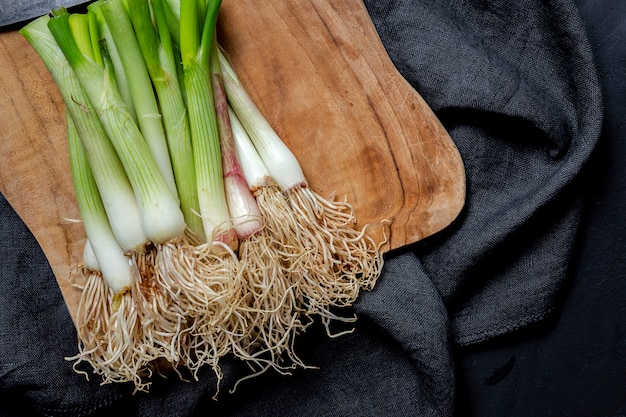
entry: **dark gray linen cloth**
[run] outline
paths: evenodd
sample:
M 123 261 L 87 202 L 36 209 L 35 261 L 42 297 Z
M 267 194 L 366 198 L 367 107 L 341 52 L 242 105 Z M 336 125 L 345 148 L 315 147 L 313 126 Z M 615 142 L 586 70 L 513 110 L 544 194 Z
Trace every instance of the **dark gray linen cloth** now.
M 2 13 L 0 13 L 0 26 L 4 26 L 8 24 L 21 25 L 21 23 L 44 14 L 53 9 L 64 7 L 68 8 L 81 3 L 81 0 L 34 0 L 30 1 L 20 0 L 14 0 L 10 1 L 4 1 L 0 3 L 2 7 Z M 17 19 L 21 21 L 17 23 L 8 23 L 11 22 L 15 22 Z
M 138 416 L 187 416 L 198 415 L 251 416 L 455 416 L 455 349 L 509 334 L 556 314 L 579 229 L 584 196 L 579 186 L 582 171 L 599 138 L 603 113 L 601 92 L 587 35 L 575 4 L 569 0 L 539 1 L 464 0 L 365 1 L 367 7 L 389 55 L 401 73 L 427 101 L 449 131 L 464 160 L 467 177 L 467 202 L 461 214 L 449 227 L 431 238 L 386 255 L 385 269 L 374 291 L 363 293 L 354 308 L 359 318 L 354 333 L 330 339 L 316 324 L 298 340 L 297 350 L 305 362 L 317 367 L 282 376 L 270 373 L 242 383 L 233 394 L 227 393 L 244 370 L 239 363 L 224 361 L 224 382 L 218 401 L 211 400 L 216 382 L 208 369 L 197 382 L 184 382 L 175 378 L 157 379 L 150 394 L 131 395 L 127 386 L 100 386 L 96 377 L 87 382 L 63 358 L 76 352 L 76 340 L 70 318 L 48 264 L 35 241 L 3 197 L 0 201 L 0 393 L 4 402 L 11 398 L 32 413 L 53 416 L 119 415 Z

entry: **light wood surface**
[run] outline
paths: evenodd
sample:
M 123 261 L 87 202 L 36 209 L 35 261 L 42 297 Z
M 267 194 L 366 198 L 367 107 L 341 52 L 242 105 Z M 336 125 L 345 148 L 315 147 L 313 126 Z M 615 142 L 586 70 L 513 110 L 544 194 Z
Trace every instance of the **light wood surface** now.
M 416 242 L 445 228 L 456 218 L 463 206 L 465 197 L 465 178 L 462 160 L 449 136 L 423 99 L 399 74 L 388 57 L 363 4 L 358 0 L 336 2 L 328 0 L 279 0 L 267 2 L 224 0 L 220 16 L 220 39 L 240 77 L 267 118 L 300 161 L 311 188 L 324 196 L 333 194 L 342 199 L 347 198 L 356 208 L 359 226 L 387 221 L 385 251 Z M 74 198 L 67 156 L 63 101 L 47 70 L 35 52 L 16 30 L 0 32 L 0 190 L 31 230 L 49 260 L 72 315 L 76 309 L 79 292 L 69 284 L 70 273 L 81 261 L 85 237 Z M 382 240 L 382 228 L 372 227 L 372 235 Z

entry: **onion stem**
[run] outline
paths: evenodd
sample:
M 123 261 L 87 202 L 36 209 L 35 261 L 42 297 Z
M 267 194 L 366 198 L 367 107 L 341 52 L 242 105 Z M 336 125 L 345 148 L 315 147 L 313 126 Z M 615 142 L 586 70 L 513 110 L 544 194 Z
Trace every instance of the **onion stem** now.
M 226 93 L 230 104 L 250 138 L 274 180 L 287 192 L 298 187 L 306 186 L 306 180 L 299 163 L 293 154 L 264 117 L 241 83 L 236 73 L 222 52 L 220 51 L 219 56 Z
M 96 183 L 88 163 L 77 129 L 68 113 L 66 118 L 67 126 L 70 167 L 78 206 L 86 233 L 99 265 L 101 274 L 115 294 L 120 294 L 131 287 L 133 282 L 133 275 L 130 261 L 119 244 L 111 229 L 108 218 L 98 191 Z
M 198 19 L 199 7 L 197 0 L 181 0 L 181 24 L 180 45 L 185 89 L 191 129 L 199 204 L 207 242 L 223 242 L 234 250 L 239 243 L 232 227 L 224 189 L 222 160 L 212 86 L 210 81 L 209 60 L 218 12 L 221 1 L 211 0 L 202 26 Z M 213 250 L 220 252 L 221 245 L 214 245 Z
M 100 10 L 111 32 L 114 44 L 120 55 L 122 66 L 125 74 L 128 79 L 128 85 L 136 112 L 138 125 L 143 136 L 147 143 L 161 173 L 173 195 L 177 197 L 176 185 L 173 173 L 164 130 L 160 112 L 148 72 L 136 36 L 122 0 L 105 0 L 97 5 Z
M 202 241 L 206 240 L 200 216 L 191 137 L 191 133 L 187 110 L 181 87 L 178 80 L 175 53 L 169 30 L 162 0 L 128 0 L 129 13 L 137 39 L 153 84 L 156 91 L 159 105 L 162 112 L 167 136 L 167 142 L 171 159 L 178 195 L 187 226 Z M 151 13 L 150 4 L 154 18 L 154 25 Z
M 222 157 L 222 164 L 224 172 L 224 184 L 229 212 L 239 239 L 245 239 L 260 231 L 263 226 L 262 217 L 259 208 L 247 182 L 237 155 L 229 113 L 226 95 L 224 89 L 218 55 L 217 42 L 213 42 L 213 53 L 211 59 L 210 67 L 212 86 L 214 93 L 214 98 Z
M 104 41 L 107 46 L 107 54 L 113 64 L 112 68 L 117 89 L 134 121 L 137 122 L 137 116 L 133 100 L 130 85 L 130 81 L 125 72 L 120 54 L 113 39 L 113 36 L 99 6 L 104 0 L 97 0 L 87 6 L 88 11 L 87 16 L 89 17 L 92 46 L 92 52 L 96 63 L 102 67 L 105 67 L 100 44 Z M 90 56 L 87 52 L 82 51 L 85 55 Z M 70 17 L 76 14 L 74 12 Z

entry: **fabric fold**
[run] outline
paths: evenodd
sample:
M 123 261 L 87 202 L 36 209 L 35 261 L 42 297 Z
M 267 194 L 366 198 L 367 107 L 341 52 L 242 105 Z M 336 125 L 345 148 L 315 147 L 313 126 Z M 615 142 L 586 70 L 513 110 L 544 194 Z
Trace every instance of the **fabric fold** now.
M 400 72 L 431 106 L 449 132 L 463 157 L 467 179 L 467 202 L 458 219 L 447 230 L 414 245 L 413 249 L 422 262 L 427 273 L 441 293 L 451 315 L 453 338 L 458 344 L 470 344 L 508 333 L 545 317 L 555 310 L 564 285 L 580 221 L 583 197 L 575 185 L 600 135 L 602 120 L 602 99 L 589 42 L 576 5 L 566 0 L 547 2 L 532 0 L 521 2 L 493 1 L 365 2 L 388 53 Z
M 75 355 L 77 347 L 76 331 L 56 280 L 42 250 L 37 244 L 32 234 L 10 206 L 5 197 L 0 194 L 0 387 L 3 393 L 10 393 L 13 401 L 23 402 L 46 416 L 68 416 L 76 417 L 87 416 L 95 410 L 115 402 L 127 392 L 123 386 L 102 386 L 93 376 L 88 382 L 84 375 L 76 373 L 72 368 L 73 363 L 63 358 Z
M 375 293 L 364 293 L 355 305 L 355 310 L 360 317 L 366 317 L 378 326 L 401 346 L 411 360 L 415 377 L 417 410 L 414 415 L 433 417 L 453 415 L 455 387 L 449 324 L 447 311 L 442 299 L 432 282 L 423 272 L 419 259 L 412 252 L 400 251 L 389 256 L 385 265 L 383 274 L 377 285 Z

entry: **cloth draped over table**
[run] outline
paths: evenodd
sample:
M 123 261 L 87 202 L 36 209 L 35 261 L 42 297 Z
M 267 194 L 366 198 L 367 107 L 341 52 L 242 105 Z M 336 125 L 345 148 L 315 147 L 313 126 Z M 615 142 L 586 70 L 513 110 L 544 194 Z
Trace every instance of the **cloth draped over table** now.
M 37 243 L 3 197 L 0 201 L 0 383 L 3 396 L 14 395 L 45 414 L 81 416 L 99 408 L 119 406 L 121 415 L 190 416 L 203 411 L 212 415 L 452 416 L 454 408 L 453 346 L 483 342 L 542 320 L 559 309 L 558 298 L 563 288 L 581 218 L 582 195 L 576 182 L 599 137 L 602 119 L 602 100 L 590 47 L 578 11 L 572 1 L 436 0 L 366 0 L 366 6 L 394 64 L 439 116 L 462 155 L 467 177 L 467 203 L 458 218 L 445 230 L 421 242 L 387 254 L 384 271 L 375 289 L 362 295 L 354 307 L 359 318 L 355 333 L 330 340 L 315 326 L 303 336 L 298 350 L 305 361 L 320 367 L 287 377 L 268 374 L 246 382 L 232 395 L 224 391 L 217 402 L 211 400 L 215 382 L 209 371 L 197 382 L 185 382 L 172 378 L 157 382 L 151 394 L 131 397 L 124 387 L 100 385 L 74 373 L 63 357 L 72 355 L 77 347 L 73 326 L 51 271 Z M 238 363 L 224 364 L 226 387 L 242 376 Z

